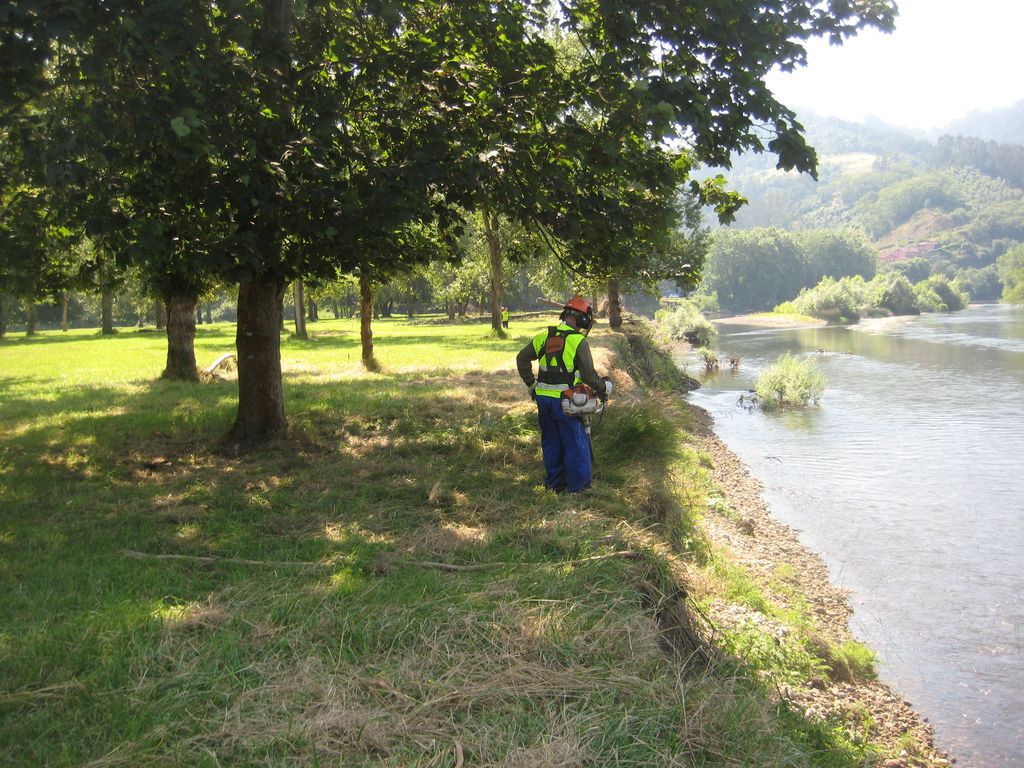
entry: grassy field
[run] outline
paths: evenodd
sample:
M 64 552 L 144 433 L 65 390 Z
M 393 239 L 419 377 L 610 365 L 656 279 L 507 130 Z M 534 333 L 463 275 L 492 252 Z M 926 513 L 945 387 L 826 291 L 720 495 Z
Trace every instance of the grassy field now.
M 0 341 L 0 685 L 0 764 L 18 766 L 683 766 L 861 766 L 876 753 L 840 724 L 808 720 L 778 700 L 776 685 L 820 672 L 820 659 L 766 637 L 707 633 L 692 617 L 702 597 L 684 576 L 693 572 L 742 601 L 761 600 L 756 587 L 709 551 L 695 525 L 711 494 L 704 457 L 687 444 L 686 417 L 670 393 L 631 385 L 628 372 L 655 368 L 650 353 L 604 330 L 592 338 L 621 392 L 595 429 L 596 480 L 593 493 L 575 498 L 544 492 L 535 412 L 514 372 L 514 352 L 546 323 L 512 323 L 511 339 L 494 339 L 486 325 L 389 320 L 374 323 L 379 374 L 361 370 L 355 321 L 322 321 L 312 326 L 313 340 L 282 339 L 289 436 L 242 456 L 220 441 L 233 420 L 237 389 L 231 380 L 195 385 L 158 381 L 166 350 L 160 334 L 125 330 L 109 339 L 87 330 Z M 233 348 L 233 326 L 200 326 L 195 344 L 200 367 Z

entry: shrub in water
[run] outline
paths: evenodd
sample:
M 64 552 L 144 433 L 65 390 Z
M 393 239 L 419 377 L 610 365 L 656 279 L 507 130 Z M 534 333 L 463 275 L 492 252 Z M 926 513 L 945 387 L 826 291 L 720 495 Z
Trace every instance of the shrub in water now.
M 906 277 L 896 272 L 883 272 L 871 281 L 872 305 L 885 309 L 895 315 L 911 315 L 919 313 L 916 302 L 913 286 Z
M 862 305 L 867 297 L 866 284 L 861 276 L 847 277 L 838 280 L 826 275 L 814 288 L 802 290 L 796 299 L 776 308 L 777 314 L 787 310 L 793 313 L 824 319 L 834 323 L 856 321 L 858 317 L 858 307 Z
M 777 407 L 796 407 L 818 403 L 825 387 L 824 377 L 812 360 L 794 358 L 787 352 L 773 365 L 760 374 L 755 381 L 754 388 L 764 408 L 769 409 Z
M 923 281 L 914 285 L 914 290 L 915 302 L 918 308 L 922 312 L 936 312 L 945 311 L 946 307 L 942 300 L 927 281 Z
M 703 314 L 694 304 L 687 300 L 681 300 L 672 310 L 662 310 L 657 313 L 656 320 L 669 336 L 674 339 L 683 339 L 696 347 L 709 347 L 717 334 L 717 330 L 713 324 L 705 318 Z
M 939 311 L 959 311 L 968 305 L 969 298 L 966 292 L 956 287 L 944 274 L 934 274 L 922 283 L 915 286 L 915 290 L 922 285 L 926 285 L 932 294 L 938 298 L 940 303 Z M 921 311 L 925 311 L 923 306 Z

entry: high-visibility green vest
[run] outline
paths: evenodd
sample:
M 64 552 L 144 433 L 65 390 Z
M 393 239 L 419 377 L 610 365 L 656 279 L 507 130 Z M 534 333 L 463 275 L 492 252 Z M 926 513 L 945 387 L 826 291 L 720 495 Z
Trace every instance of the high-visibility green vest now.
M 501 319 L 506 322 L 510 320 L 510 315 L 509 310 L 505 309 L 501 311 Z
M 539 396 L 561 397 L 562 392 L 581 382 L 580 373 L 575 370 L 575 357 L 577 349 L 584 336 L 580 331 L 562 322 L 559 326 L 548 327 L 547 332 L 539 334 L 533 340 L 534 349 L 537 354 L 539 362 L 539 372 L 534 392 Z

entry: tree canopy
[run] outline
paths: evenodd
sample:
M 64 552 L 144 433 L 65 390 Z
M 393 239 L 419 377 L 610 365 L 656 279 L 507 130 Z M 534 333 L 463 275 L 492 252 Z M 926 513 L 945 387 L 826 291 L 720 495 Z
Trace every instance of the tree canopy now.
M 1024 243 L 1013 248 L 998 258 L 996 264 L 999 276 L 1004 286 L 1002 300 L 1009 303 L 1024 304 Z
M 331 278 L 354 271 L 384 273 L 415 261 L 446 257 L 445 249 L 410 249 L 425 226 L 454 243 L 465 212 L 497 199 L 503 212 L 548 240 L 550 248 L 596 272 L 627 273 L 637 255 L 668 243 L 681 214 L 675 201 L 696 162 L 727 165 L 732 152 L 772 151 L 780 167 L 816 174 L 816 159 L 793 112 L 775 99 L 763 79 L 772 68 L 792 69 L 805 63 L 804 41 L 822 35 L 838 42 L 865 26 L 891 28 L 895 9 L 891 0 L 769 0 L 755 4 L 585 0 L 489 2 L 227 0 L 215 3 L 40 0 L 0 5 L 0 70 L 4 75 L 0 96 L 5 141 L 24 120 L 45 124 L 52 140 L 38 154 L 36 165 L 60 196 L 68 220 L 106 245 L 120 263 L 134 263 L 172 291 L 195 291 L 210 277 L 239 283 L 239 409 L 233 434 L 239 440 L 260 439 L 285 427 L 277 314 L 286 282 L 297 277 Z M 727 219 L 742 200 L 720 185 L 691 185 L 691 192 Z M 558 38 L 571 38 L 579 55 L 559 56 Z

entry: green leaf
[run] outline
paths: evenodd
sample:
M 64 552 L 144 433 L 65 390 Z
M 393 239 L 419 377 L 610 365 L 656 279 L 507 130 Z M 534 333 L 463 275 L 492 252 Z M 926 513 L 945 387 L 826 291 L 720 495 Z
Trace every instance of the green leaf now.
M 170 121 L 171 128 L 179 138 L 183 138 L 189 135 L 193 131 L 186 123 L 185 117 L 179 115 Z

